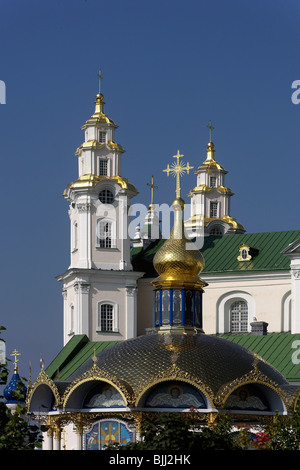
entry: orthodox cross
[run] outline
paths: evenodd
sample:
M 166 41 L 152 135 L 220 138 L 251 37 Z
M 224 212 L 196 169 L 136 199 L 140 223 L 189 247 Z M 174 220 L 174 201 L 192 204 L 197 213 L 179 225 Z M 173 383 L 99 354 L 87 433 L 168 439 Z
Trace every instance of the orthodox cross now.
M 17 363 L 18 361 L 17 356 L 20 356 L 20 353 L 15 349 L 11 355 L 12 356 L 14 356 L 14 367 L 15 371 L 16 371 L 18 367 L 17 368 Z
M 101 81 L 103 77 L 101 73 L 101 72 L 100 68 L 99 71 L 97 75 L 99 79 L 99 95 L 101 91 Z
M 159 189 L 157 188 L 159 187 L 154 185 L 153 175 L 152 174 L 151 184 L 149 183 L 147 183 L 148 187 L 149 185 L 151 189 L 151 202 L 150 207 L 154 206 L 153 205 L 154 193 L 154 189 Z
M 210 142 L 212 142 L 212 130 L 214 130 L 214 128 L 211 123 L 211 119 L 209 122 L 209 125 L 207 125 L 207 128 L 211 129 L 210 130 Z
M 172 157 L 177 159 L 176 163 L 171 164 L 171 166 L 168 164 L 166 169 L 162 171 L 167 172 L 168 177 L 170 173 L 175 177 L 176 177 L 176 197 L 179 198 L 181 197 L 180 179 L 185 173 L 189 174 L 189 169 L 190 171 L 193 167 L 189 166 L 189 163 L 185 166 L 183 162 L 180 161 L 180 158 L 184 156 L 180 154 L 179 150 L 178 150 L 176 155 Z

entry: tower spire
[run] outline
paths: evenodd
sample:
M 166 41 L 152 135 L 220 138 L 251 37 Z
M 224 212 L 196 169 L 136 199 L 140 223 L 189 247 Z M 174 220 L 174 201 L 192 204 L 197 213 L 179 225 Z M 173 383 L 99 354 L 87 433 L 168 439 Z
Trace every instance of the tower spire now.
M 98 75 L 97 75 L 99 79 L 99 96 L 101 93 L 101 82 L 103 78 L 101 71 L 101 69 L 99 69 Z
M 158 189 L 158 186 L 155 186 L 154 183 L 154 178 L 152 174 L 151 183 L 147 183 L 147 186 L 150 186 L 151 190 L 151 202 L 149 206 L 150 211 L 151 210 L 154 210 L 155 207 L 154 202 L 154 189 Z
M 210 132 L 210 143 L 212 143 L 212 130 L 216 129 L 212 126 L 211 120 L 210 119 L 208 126 L 207 124 L 207 128 L 209 128 Z

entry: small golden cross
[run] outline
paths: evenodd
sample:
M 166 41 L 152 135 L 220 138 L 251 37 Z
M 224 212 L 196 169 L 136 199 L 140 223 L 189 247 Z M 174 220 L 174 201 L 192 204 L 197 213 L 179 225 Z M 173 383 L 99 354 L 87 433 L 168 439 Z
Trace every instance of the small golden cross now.
M 11 355 L 12 356 L 14 356 L 14 367 L 16 371 L 17 369 L 17 363 L 19 360 L 18 361 L 17 356 L 20 356 L 20 353 L 15 349 Z
M 209 122 L 209 125 L 207 125 L 207 128 L 211 129 L 210 130 L 210 142 L 212 142 L 212 130 L 214 130 L 214 128 L 211 123 L 211 119 Z
M 147 183 L 148 187 L 149 185 L 151 189 L 151 206 L 153 206 L 154 193 L 154 189 L 158 189 L 158 186 L 154 186 L 154 181 L 153 176 L 152 174 L 151 184 L 149 183 Z
M 181 197 L 180 178 L 186 171 L 188 175 L 190 170 L 194 168 L 189 165 L 189 163 L 185 166 L 184 167 L 184 163 L 180 161 L 180 158 L 184 156 L 185 155 L 180 154 L 179 150 L 178 150 L 176 155 L 172 157 L 177 159 L 177 162 L 170 165 L 168 164 L 166 169 L 162 171 L 167 172 L 168 177 L 170 173 L 175 177 L 176 177 L 176 197 L 179 198 Z

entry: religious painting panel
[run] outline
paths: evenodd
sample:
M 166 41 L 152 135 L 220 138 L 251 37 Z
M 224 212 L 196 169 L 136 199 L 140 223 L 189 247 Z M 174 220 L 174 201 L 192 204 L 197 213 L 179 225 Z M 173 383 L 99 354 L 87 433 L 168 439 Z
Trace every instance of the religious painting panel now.
M 120 421 L 116 419 L 111 419 L 107 420 L 103 420 L 99 421 L 93 425 L 91 429 L 85 434 L 85 450 L 105 450 L 109 446 L 116 443 L 117 444 L 125 445 L 135 440 L 135 433 L 133 427 L 124 422 Z
M 93 388 L 88 394 L 85 400 L 84 404 L 84 408 L 108 408 L 125 407 L 126 405 L 121 395 L 114 387 L 109 384 L 105 383 L 100 383 Z
M 240 410 L 261 411 L 269 411 L 269 406 L 268 402 L 266 398 L 257 387 L 250 385 L 240 387 L 231 394 L 226 401 L 225 408 L 230 409 Z
M 198 408 L 206 408 L 206 402 L 204 396 L 200 392 L 190 385 L 180 382 L 173 381 L 161 384 L 153 389 L 149 394 L 144 405 L 150 408 L 189 408 L 193 407 Z

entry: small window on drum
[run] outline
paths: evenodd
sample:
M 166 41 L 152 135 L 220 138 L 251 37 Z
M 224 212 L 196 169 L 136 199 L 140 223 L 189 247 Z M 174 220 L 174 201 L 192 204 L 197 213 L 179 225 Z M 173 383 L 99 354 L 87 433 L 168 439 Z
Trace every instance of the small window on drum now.
M 105 204 L 109 204 L 113 203 L 114 199 L 114 196 L 112 192 L 108 190 L 104 189 L 106 190 L 102 190 L 99 194 L 99 199 L 101 203 Z

